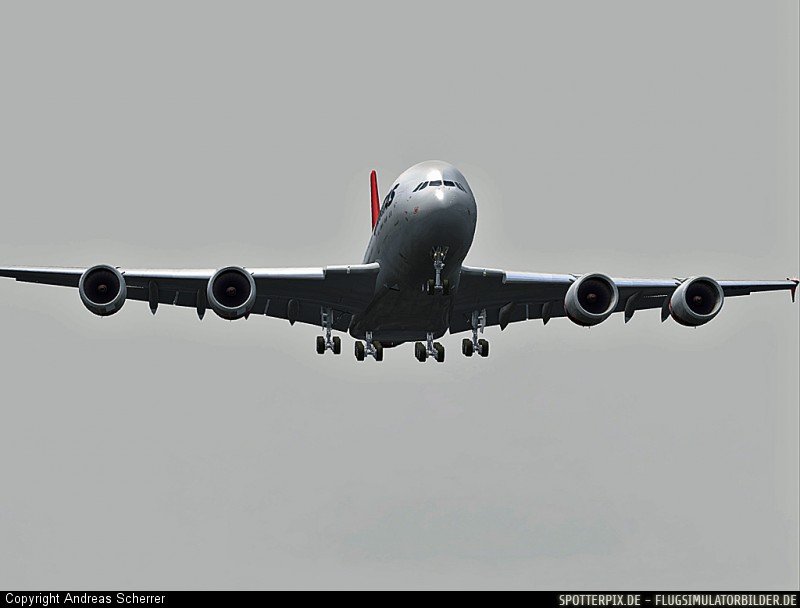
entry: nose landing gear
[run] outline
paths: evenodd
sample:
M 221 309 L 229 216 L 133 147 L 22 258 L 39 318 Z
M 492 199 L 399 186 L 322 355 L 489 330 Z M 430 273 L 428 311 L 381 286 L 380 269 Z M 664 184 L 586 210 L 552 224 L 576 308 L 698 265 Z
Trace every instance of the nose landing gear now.
M 486 321 L 486 312 L 484 308 L 481 312 L 473 311 L 472 316 L 472 339 L 466 337 L 462 341 L 462 352 L 465 356 L 470 357 L 476 352 L 482 357 L 488 357 L 489 351 L 489 345 L 488 341 L 482 338 L 478 340 L 478 330 L 483 333 Z
M 356 359 L 359 361 L 364 361 L 367 356 L 371 356 L 377 361 L 383 361 L 383 347 L 379 341 L 373 341 L 372 336 L 372 332 L 366 332 L 365 341 L 356 341 L 354 350 Z
M 428 280 L 425 288 L 429 296 L 437 294 L 447 296 L 450 292 L 449 279 L 442 280 L 442 271 L 444 267 L 444 260 L 448 250 L 446 246 L 433 247 L 431 254 L 433 259 L 435 278 Z
M 336 355 L 341 354 L 341 338 L 337 336 L 332 337 L 333 311 L 329 308 L 322 307 L 321 310 L 321 323 L 322 327 L 325 332 L 325 336 L 317 336 L 316 341 L 316 352 L 321 355 L 329 349 Z
M 445 348 L 440 342 L 433 342 L 433 333 L 428 331 L 427 335 L 426 344 L 419 342 L 415 342 L 415 356 L 419 362 L 425 362 L 429 356 L 433 357 L 436 361 L 440 363 L 444 362 L 445 356 Z

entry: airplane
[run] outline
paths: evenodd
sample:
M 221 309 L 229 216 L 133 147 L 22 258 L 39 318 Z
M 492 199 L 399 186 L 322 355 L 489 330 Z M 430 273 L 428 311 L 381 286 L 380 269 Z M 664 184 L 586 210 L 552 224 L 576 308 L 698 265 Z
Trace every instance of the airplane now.
M 580 275 L 519 272 L 462 265 L 476 234 L 477 201 L 464 175 L 452 165 L 441 161 L 427 161 L 415 165 L 399 175 L 380 204 L 375 170 L 370 173 L 371 235 L 362 264 L 306 268 L 248 268 L 237 266 L 198 270 L 129 269 L 102 264 L 84 268 L 31 267 L 1 267 L 0 276 L 26 282 L 75 287 L 85 308 L 99 316 L 115 315 L 128 299 L 148 302 L 153 315 L 161 304 L 194 308 L 201 320 L 209 307 L 222 319 L 235 320 L 257 314 L 320 326 L 324 335 L 316 336 L 316 352 L 341 354 L 341 338 L 332 332 L 348 332 L 354 339 L 355 359 L 382 361 L 384 349 L 413 341 L 416 360 L 444 362 L 446 348 L 437 340 L 446 333 L 472 332 L 462 340 L 462 355 L 488 357 L 489 341 L 478 337 L 489 325 L 504 329 L 511 323 L 537 319 L 545 324 L 561 316 L 587 328 L 605 321 L 614 313 L 623 313 L 626 324 L 637 310 L 660 308 L 662 322 L 671 317 L 682 326 L 699 327 L 718 315 L 726 298 L 764 291 L 789 290 L 794 302 L 798 278 L 770 281 L 718 281 L 705 275 L 678 279 L 646 279 L 614 278 L 599 272 Z

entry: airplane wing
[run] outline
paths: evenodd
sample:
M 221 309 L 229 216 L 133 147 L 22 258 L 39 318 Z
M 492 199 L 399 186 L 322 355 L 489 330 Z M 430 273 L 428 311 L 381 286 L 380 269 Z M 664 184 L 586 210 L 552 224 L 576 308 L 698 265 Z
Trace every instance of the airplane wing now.
M 720 287 L 719 306 L 703 312 L 695 319 L 689 310 L 690 319 L 702 321 L 685 325 L 700 324 L 717 313 L 722 304 L 723 297 L 740 296 L 763 291 L 789 290 L 794 301 L 798 279 L 771 281 L 714 281 L 708 277 L 666 280 L 615 278 L 598 275 L 544 274 L 462 266 L 459 287 L 455 295 L 450 323 L 451 334 L 472 329 L 473 313 L 484 313 L 484 326 L 499 325 L 503 330 L 509 323 L 540 318 L 545 324 L 552 318 L 570 316 L 565 306 L 568 292 L 574 284 L 573 295 L 581 299 L 579 280 L 596 278 L 613 283 L 609 291 L 608 308 L 596 318 L 602 320 L 613 313 L 624 312 L 624 320 L 628 323 L 636 310 L 660 308 L 662 321 L 672 313 L 673 296 L 680 289 L 680 296 L 689 288 L 696 289 L 706 286 L 710 291 L 699 293 L 716 298 L 715 284 Z M 582 320 L 595 321 L 594 317 L 587 318 Z M 595 322 L 580 323 L 590 325 Z M 700 297 L 695 293 L 692 298 Z
M 380 268 L 378 263 L 310 268 L 233 268 L 243 273 L 238 278 L 245 281 L 243 290 L 248 289 L 249 275 L 255 288 L 254 297 L 248 304 L 246 313 L 239 307 L 240 316 L 259 314 L 320 326 L 322 308 L 332 309 L 332 329 L 347 331 L 353 314 L 363 311 L 373 296 L 376 278 Z M 147 301 L 153 314 L 160 304 L 194 308 L 201 319 L 208 307 L 216 310 L 208 298 L 207 288 L 211 279 L 221 272 L 214 269 L 186 270 L 130 269 L 101 266 L 92 268 L 0 267 L 0 277 L 14 278 L 18 281 L 80 288 L 81 280 L 88 270 L 100 269 L 112 274 L 116 271 L 124 278 L 125 299 Z M 114 279 L 107 275 L 106 283 L 112 284 Z M 113 314 L 118 308 L 110 312 L 99 312 L 96 314 Z

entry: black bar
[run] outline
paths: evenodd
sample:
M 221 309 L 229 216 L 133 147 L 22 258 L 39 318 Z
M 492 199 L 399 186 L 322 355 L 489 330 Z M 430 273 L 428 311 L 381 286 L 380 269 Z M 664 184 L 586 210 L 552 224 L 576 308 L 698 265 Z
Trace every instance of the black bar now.
M 742 607 L 798 607 L 798 591 L 601 591 L 527 591 L 538 605 L 564 608 L 621 606 L 626 607 L 659 607 L 680 608 L 737 606 Z M 225 604 L 252 603 L 275 591 L 291 591 L 291 589 L 268 591 L 25 591 L 2 591 L 0 607 L 33 608 L 46 608 L 50 606 L 148 606 L 195 607 L 200 602 L 216 602 Z

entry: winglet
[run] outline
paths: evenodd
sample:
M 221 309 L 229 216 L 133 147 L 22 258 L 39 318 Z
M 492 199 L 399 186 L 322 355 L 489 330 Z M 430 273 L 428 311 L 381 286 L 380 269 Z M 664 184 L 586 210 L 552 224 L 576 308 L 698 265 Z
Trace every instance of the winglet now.
M 797 277 L 791 278 L 787 277 L 787 281 L 788 280 L 794 283 L 794 284 L 790 289 L 790 293 L 792 301 L 793 302 L 795 302 L 796 293 L 798 286 L 799 283 L 800 285 L 800 281 Z
M 370 174 L 371 209 L 371 225 L 374 230 L 379 214 L 379 202 L 376 171 L 372 170 Z

